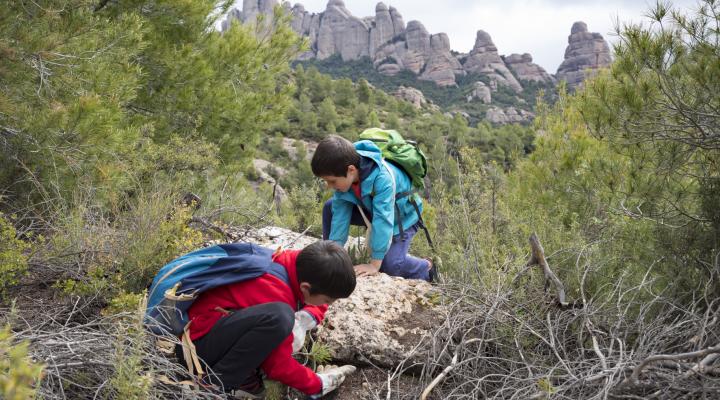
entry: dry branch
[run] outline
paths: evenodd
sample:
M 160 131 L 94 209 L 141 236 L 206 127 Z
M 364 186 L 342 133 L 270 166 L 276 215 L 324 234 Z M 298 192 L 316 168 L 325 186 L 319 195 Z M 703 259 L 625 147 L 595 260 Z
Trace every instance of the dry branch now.
M 698 358 L 720 353 L 720 344 L 701 350 L 692 352 L 676 354 L 659 354 L 648 357 L 644 360 L 634 369 L 630 379 L 633 383 L 637 383 L 639 380 L 639 376 L 643 369 L 650 363 L 660 361 L 679 361 L 689 359 Z
M 535 232 L 533 232 L 529 238 L 529 242 L 531 247 L 531 256 L 525 267 L 525 270 L 535 265 L 539 265 L 543 270 L 543 272 L 546 282 L 551 282 L 554 284 L 557 291 L 557 297 L 558 303 L 562 306 L 568 306 L 569 304 L 566 300 L 564 285 L 557 276 L 550 268 L 546 260 L 543 247 L 540 242 Z

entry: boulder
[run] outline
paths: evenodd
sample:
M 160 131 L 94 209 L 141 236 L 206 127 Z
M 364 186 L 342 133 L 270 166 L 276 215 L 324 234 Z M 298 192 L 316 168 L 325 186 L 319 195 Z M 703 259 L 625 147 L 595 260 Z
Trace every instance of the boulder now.
M 512 54 L 504 58 L 504 61 L 507 66 L 515 75 L 519 80 L 523 80 L 544 83 L 554 83 L 554 78 L 538 65 L 533 63 L 532 57 L 528 52 L 523 54 Z
M 401 86 L 392 94 L 398 98 L 404 100 L 412 104 L 416 108 L 420 108 L 428 102 L 421 91 L 415 88 L 409 87 Z
M 587 25 L 583 22 L 575 22 L 571 29 L 571 33 L 568 38 L 568 45 L 565 52 L 564 60 L 558 69 L 556 76 L 559 81 L 566 81 L 569 89 L 574 89 L 581 85 L 587 74 L 591 75 L 599 69 L 610 65 L 612 61 L 608 44 L 604 39 L 601 34 L 588 31 Z
M 514 107 L 508 107 L 505 109 L 495 106 L 491 106 L 486 112 L 485 119 L 494 124 L 503 125 L 501 124 L 518 123 L 527 123 L 533 120 L 535 116 L 533 113 L 522 109 L 519 110 Z
M 292 160 L 297 161 L 298 159 L 297 148 L 296 150 L 295 144 L 299 141 L 303 143 L 306 150 L 306 154 L 302 155 L 303 158 L 310 161 L 314 152 L 317 147 L 317 143 L 299 139 L 285 138 L 285 136 L 282 140 L 282 147 L 288 154 Z
M 446 308 L 440 304 L 441 296 L 439 289 L 422 280 L 411 280 L 380 274 L 375 276 L 358 278 L 355 291 L 349 298 L 337 300 L 329 308 L 324 321 L 317 329 L 315 339 L 328 348 L 334 360 L 340 363 L 371 364 L 387 367 L 395 366 L 407 358 L 422 361 L 423 350 L 414 348 L 423 336 L 431 334 L 436 326 L 446 318 Z M 270 226 L 238 235 L 244 241 L 255 243 L 270 248 L 300 249 L 319 240 L 284 228 Z M 351 238 L 347 243 L 362 243 L 362 238 Z
M 475 99 L 481 100 L 480 101 L 485 104 L 490 104 L 492 99 L 491 93 L 491 89 L 481 81 L 476 81 L 473 86 L 473 91 L 467 96 L 469 97 L 468 101 L 471 101 Z
M 423 359 L 423 349 L 415 349 L 416 344 L 425 336 L 431 335 L 435 327 L 444 320 L 446 313 L 445 308 L 440 305 L 440 294 L 437 288 L 424 281 L 418 280 L 411 280 L 380 274 L 375 276 L 358 278 L 356 289 L 349 298 L 338 300 L 329 307 L 324 323 L 318 328 L 316 339 L 330 350 L 333 359 L 340 363 L 369 364 L 386 367 L 393 367 L 408 359 L 418 361 Z
M 472 73 L 477 73 L 488 76 L 491 80 L 495 81 L 499 84 L 507 86 L 517 93 L 523 90 L 520 84 L 507 67 L 502 59 L 499 55 L 495 46 L 489 34 L 482 30 L 478 30 L 475 43 L 473 48 L 466 58 L 462 66 L 465 71 Z
M 287 170 L 283 168 L 274 166 L 273 164 L 266 160 L 260 159 L 253 159 L 253 166 L 259 177 L 258 183 L 267 183 L 271 186 L 275 186 L 275 201 L 279 202 L 287 198 L 287 192 L 277 182 L 275 178 L 268 173 L 268 168 L 273 167 L 277 172 L 279 176 L 283 176 L 287 174 Z

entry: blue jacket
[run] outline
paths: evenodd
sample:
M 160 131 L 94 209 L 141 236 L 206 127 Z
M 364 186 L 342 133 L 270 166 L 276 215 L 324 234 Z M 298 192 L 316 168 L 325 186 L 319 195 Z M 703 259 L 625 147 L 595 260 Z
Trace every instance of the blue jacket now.
M 368 169 L 367 162 L 361 163 L 360 174 L 360 183 L 361 201 L 359 202 L 352 190 L 345 192 L 335 191 L 332 201 L 332 221 L 329 239 L 344 245 L 347 240 L 352 210 L 360 203 L 366 210 L 370 210 L 372 214 L 372 226 L 370 242 L 371 255 L 372 259 L 383 259 L 391 244 L 392 237 L 400 233 L 400 222 L 402 221 L 403 229 L 408 229 L 418 222 L 418 216 L 416 210 L 408 200 L 413 196 L 422 213 L 422 201 L 418 195 L 414 194 L 397 199 L 400 221 L 396 219 L 395 205 L 396 201 L 396 194 L 413 190 L 412 183 L 406 173 L 391 163 L 383 161 L 380 150 L 372 141 L 364 140 L 353 144 L 361 157 L 372 160 Z

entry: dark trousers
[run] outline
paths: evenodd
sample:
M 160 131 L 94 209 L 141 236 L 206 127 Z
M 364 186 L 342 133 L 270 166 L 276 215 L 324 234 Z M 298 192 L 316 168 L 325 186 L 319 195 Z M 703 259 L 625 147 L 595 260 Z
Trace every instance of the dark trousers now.
M 392 276 L 397 276 L 409 279 L 421 279 L 430 281 L 429 268 L 430 264 L 428 260 L 415 257 L 408 254 L 410 244 L 420 225 L 416 224 L 404 230 L 403 235 L 393 235 L 391 244 L 382 261 L 381 267 L 380 271 Z M 332 200 L 328 200 L 323 207 L 322 221 L 323 229 L 323 239 L 327 240 L 330 234 L 332 219 Z M 352 210 L 350 224 L 358 226 L 367 226 L 366 225 L 356 205 Z M 364 209 L 365 214 L 368 219 L 372 221 L 372 214 Z
M 238 310 L 227 316 L 220 319 L 207 334 L 194 341 L 198 356 L 215 374 L 209 378 L 212 384 L 221 384 L 226 391 L 237 388 L 251 377 L 268 355 L 286 339 L 291 332 L 294 324 L 294 313 L 291 307 L 285 303 L 279 302 L 272 302 L 258 305 Z M 181 347 L 177 345 L 176 350 L 179 359 L 183 360 Z

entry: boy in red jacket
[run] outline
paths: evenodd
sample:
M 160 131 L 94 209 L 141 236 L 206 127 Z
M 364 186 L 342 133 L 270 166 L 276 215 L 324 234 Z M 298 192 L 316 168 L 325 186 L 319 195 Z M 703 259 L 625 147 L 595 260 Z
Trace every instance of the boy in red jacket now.
M 291 355 L 302 347 L 306 332 L 321 322 L 328 305 L 337 299 L 349 297 L 355 287 L 356 281 L 352 263 L 344 248 L 331 241 L 319 241 L 300 250 L 280 251 L 273 256 L 275 261 L 286 269 L 290 284 L 271 274 L 265 274 L 257 278 L 217 287 L 201 294 L 188 310 L 190 338 L 194 343 L 198 356 L 214 373 L 209 379 L 212 383 L 221 385 L 231 398 L 262 398 L 264 390 L 259 369 L 269 377 L 314 397 L 319 397 L 337 388 L 348 374 L 356 370 L 352 365 L 335 368 L 317 374 L 294 359 Z M 182 360 L 182 351 L 178 355 Z

